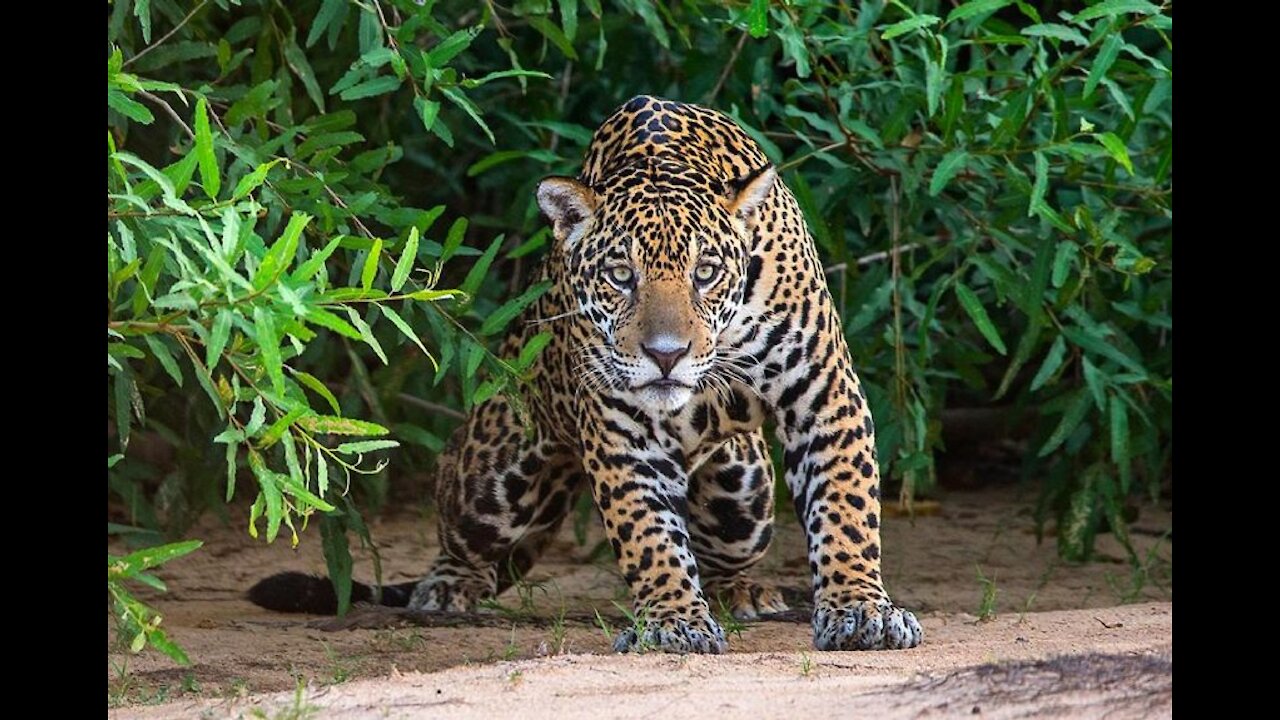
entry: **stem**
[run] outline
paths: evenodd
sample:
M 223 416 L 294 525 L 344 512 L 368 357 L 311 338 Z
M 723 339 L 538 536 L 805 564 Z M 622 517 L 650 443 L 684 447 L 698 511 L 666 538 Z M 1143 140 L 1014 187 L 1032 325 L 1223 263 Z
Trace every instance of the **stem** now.
M 907 388 L 905 349 L 902 321 L 900 231 L 900 191 L 897 177 L 890 177 L 890 201 L 891 277 L 895 368 L 894 373 L 894 396 L 899 416 L 902 421 L 904 441 L 914 446 L 913 426 L 906 410 Z M 912 507 L 915 470 L 903 472 L 903 482 L 898 501 L 910 512 Z
M 127 67 L 134 62 L 147 54 L 165 42 L 181 29 L 188 21 L 207 4 L 208 0 L 201 0 L 198 5 L 191 10 L 176 26 L 167 33 L 152 44 L 122 63 L 122 67 Z

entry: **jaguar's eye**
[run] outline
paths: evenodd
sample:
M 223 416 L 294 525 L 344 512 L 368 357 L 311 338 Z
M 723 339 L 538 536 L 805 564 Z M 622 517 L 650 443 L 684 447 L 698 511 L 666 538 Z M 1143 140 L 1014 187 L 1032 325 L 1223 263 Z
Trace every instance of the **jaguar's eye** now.
M 721 266 L 713 263 L 702 263 L 695 268 L 693 275 L 695 282 L 700 286 L 705 287 L 711 285 L 719 276 L 721 272 Z
M 612 266 L 607 270 L 607 274 L 610 281 L 616 286 L 622 289 L 628 289 L 634 284 L 635 276 L 635 272 L 629 267 L 624 265 Z

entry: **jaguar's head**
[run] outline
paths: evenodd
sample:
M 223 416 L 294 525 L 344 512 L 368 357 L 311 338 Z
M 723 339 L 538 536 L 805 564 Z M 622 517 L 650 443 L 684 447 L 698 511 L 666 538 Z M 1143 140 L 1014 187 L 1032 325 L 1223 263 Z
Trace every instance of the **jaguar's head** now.
M 741 305 L 747 285 L 750 237 L 747 225 L 774 187 L 777 172 L 768 165 L 734 182 L 721 183 L 679 162 L 652 159 L 623 167 L 593 187 L 567 177 L 551 177 L 540 182 L 537 200 L 551 222 L 566 280 L 577 299 L 578 309 L 598 332 L 598 342 L 580 349 L 582 381 L 603 383 L 629 394 L 637 403 L 658 411 L 677 411 L 687 403 L 701 383 L 715 382 L 711 369 L 725 359 L 726 348 L 718 348 L 719 339 Z

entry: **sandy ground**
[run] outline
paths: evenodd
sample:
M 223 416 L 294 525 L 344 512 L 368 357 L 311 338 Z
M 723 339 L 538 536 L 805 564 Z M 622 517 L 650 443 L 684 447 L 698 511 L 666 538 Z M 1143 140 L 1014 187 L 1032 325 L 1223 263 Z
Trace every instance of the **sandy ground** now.
M 1052 536 L 1037 544 L 1031 512 L 1034 498 L 1009 487 L 945 495 L 932 513 L 911 519 L 886 513 L 884 524 L 884 574 L 896 602 L 917 611 L 926 633 L 924 646 L 904 652 L 820 653 L 811 649 L 802 530 L 790 518 L 780 518 L 776 541 L 760 572 L 783 586 L 797 611 L 732 631 L 726 656 L 613 656 L 595 614 L 615 628 L 625 621 L 615 604 L 627 595 L 608 555 L 591 557 L 600 533 L 594 526 L 582 546 L 566 531 L 533 572 L 524 592 L 508 591 L 495 609 L 462 617 L 418 619 L 387 611 L 362 610 L 345 622 L 264 612 L 243 600 L 243 592 L 259 578 L 284 569 L 323 573 L 318 532 L 311 531 L 296 552 L 283 540 L 269 547 L 210 520 L 192 531 L 206 547 L 163 568 L 168 595 L 142 595 L 163 613 L 164 625 L 192 657 L 193 665 L 182 669 L 154 652 L 135 657 L 122 650 L 108 618 L 108 716 L 126 718 L 212 717 L 529 717 L 650 717 L 654 710 L 713 711 L 724 717 L 789 717 L 798 712 L 856 708 L 858 715 L 1144 717 L 1172 714 L 1172 512 L 1154 505 L 1144 505 L 1132 529 L 1141 564 L 1132 567 L 1111 535 L 1099 537 L 1099 561 L 1078 567 L 1057 561 Z M 405 512 L 380 519 L 373 528 L 389 583 L 414 579 L 434 551 L 434 524 L 425 512 Z M 369 553 L 357 553 L 356 576 L 372 577 Z

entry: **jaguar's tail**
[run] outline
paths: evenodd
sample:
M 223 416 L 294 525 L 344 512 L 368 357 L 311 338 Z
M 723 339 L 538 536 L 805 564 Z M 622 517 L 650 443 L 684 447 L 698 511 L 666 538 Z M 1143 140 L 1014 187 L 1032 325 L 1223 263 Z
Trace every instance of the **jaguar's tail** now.
M 328 578 L 293 571 L 279 573 L 261 580 L 248 591 L 248 599 L 256 605 L 276 612 L 333 615 L 337 613 L 338 604 L 336 591 Z M 391 607 L 406 607 L 417 581 L 412 581 L 398 584 L 382 586 L 380 604 Z M 374 586 L 352 581 L 351 602 L 374 602 Z

